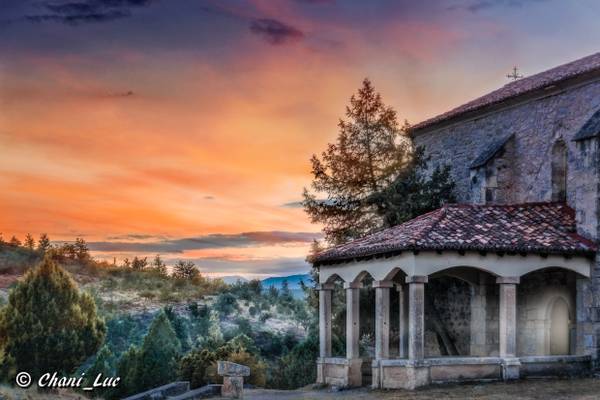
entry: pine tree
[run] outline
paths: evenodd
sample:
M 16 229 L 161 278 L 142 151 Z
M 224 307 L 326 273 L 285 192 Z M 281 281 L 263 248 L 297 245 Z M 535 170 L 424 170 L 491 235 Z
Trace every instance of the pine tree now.
M 143 390 L 162 385 L 168 383 L 176 378 L 176 368 L 178 363 L 181 346 L 174 330 L 165 312 L 161 311 L 154 319 L 144 340 L 140 350 L 135 377 L 138 390 Z
M 8 304 L 0 312 L 0 348 L 3 349 L 6 363 L 4 372 L 10 378 L 15 371 L 27 371 L 34 377 L 39 377 L 43 372 L 54 371 L 61 373 L 70 373 L 88 357 L 96 353 L 105 338 L 106 329 L 104 321 L 97 316 L 95 302 L 89 294 L 79 292 L 76 285 L 67 272 L 54 263 L 50 258 L 46 257 L 38 267 L 29 271 L 10 293 Z
M 38 241 L 38 251 L 39 251 L 43 254 L 45 254 L 51 247 L 50 239 L 46 233 L 42 233 Z
M 15 236 L 13 235 L 10 240 L 9 245 L 12 247 L 20 247 L 22 244 L 20 240 Z
M 35 246 L 35 241 L 31 234 L 27 233 L 26 238 L 24 243 L 25 247 L 31 250 L 34 250 Z
M 98 375 L 102 373 L 102 377 L 110 377 L 114 375 L 114 370 L 113 366 L 114 360 L 114 356 L 108 347 L 104 345 L 97 354 L 93 364 L 86 370 L 85 375 L 88 385 L 91 386 Z
M 311 158 L 313 176 L 312 193 L 305 188 L 303 195 L 303 205 L 312 222 L 323 224 L 326 240 L 331 244 L 339 244 L 366 234 L 381 227 L 382 223 L 376 204 L 367 203 L 369 196 L 386 188 L 409 163 L 412 145 L 404 129 L 399 126 L 395 111 L 385 105 L 369 80 L 365 79 L 357 94 L 351 97 L 350 104 L 346 109 L 347 120 L 340 120 L 338 125 L 340 131 L 336 144 L 329 144 L 327 150 L 323 152 L 320 158 L 315 155 Z M 325 200 L 318 199 L 323 195 L 327 196 Z
M 142 257 L 139 258 L 135 255 L 131 263 L 131 265 L 132 269 L 137 270 L 142 270 L 146 268 L 148 264 L 147 259 L 147 257 L 141 258 Z
M 121 378 L 118 386 L 104 395 L 106 399 L 120 399 L 129 395 L 139 392 L 139 386 L 136 380 L 136 376 L 140 359 L 140 350 L 135 345 L 131 345 L 129 349 L 122 355 L 118 362 L 115 375 Z
M 429 174 L 427 173 L 429 158 L 424 156 L 423 148 L 418 148 L 415 153 L 410 166 L 402 173 L 387 187 L 381 191 L 370 196 L 367 202 L 376 205 L 379 214 L 383 219 L 385 228 L 394 226 L 436 209 L 447 203 L 455 203 L 454 189 L 455 185 L 451 178 L 449 166 L 438 166 Z
M 173 269 L 173 277 L 177 279 L 185 279 L 190 280 L 198 276 L 199 272 L 194 263 L 191 261 L 178 260 Z
M 152 267 L 154 271 L 163 276 L 167 276 L 167 267 L 163 260 L 162 259 L 158 253 L 153 260 L 151 266 Z
M 76 258 L 79 262 L 85 262 L 90 260 L 89 248 L 88 248 L 87 244 L 83 238 L 76 238 L 75 242 L 73 245 L 74 250 L 74 254 Z

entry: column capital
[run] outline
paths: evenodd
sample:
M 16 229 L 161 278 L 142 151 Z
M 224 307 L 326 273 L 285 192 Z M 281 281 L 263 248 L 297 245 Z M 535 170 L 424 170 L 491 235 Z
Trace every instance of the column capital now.
M 379 281 L 373 281 L 372 286 L 374 288 L 390 288 L 394 287 L 394 282 L 390 281 L 383 280 Z
M 362 282 L 344 282 L 344 289 L 359 289 L 363 287 L 363 286 Z
M 317 285 L 316 289 L 321 291 L 322 290 L 324 291 L 329 290 L 333 290 L 334 288 L 334 284 L 330 283 L 321 283 Z
M 496 282 L 498 284 L 519 284 L 520 282 L 520 277 L 497 277 Z
M 416 275 L 412 275 L 414 276 L 408 276 L 405 278 L 405 282 L 409 284 L 414 283 L 427 283 L 428 281 L 428 276 L 424 275 L 425 276 Z

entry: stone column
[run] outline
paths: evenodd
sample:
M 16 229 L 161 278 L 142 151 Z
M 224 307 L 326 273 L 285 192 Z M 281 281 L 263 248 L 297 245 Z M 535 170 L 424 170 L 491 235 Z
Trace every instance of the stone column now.
M 424 335 L 425 331 L 424 324 L 424 285 L 428 280 L 428 276 L 409 276 L 405 278 L 409 288 L 409 315 L 408 356 L 410 360 L 422 360 L 424 357 Z
M 359 353 L 359 296 L 362 283 L 345 283 L 346 295 L 347 308 L 346 317 L 346 386 L 352 387 L 361 386 L 362 382 L 362 360 Z
M 320 357 L 323 358 L 331 357 L 331 328 L 332 318 L 331 314 L 332 310 L 331 308 L 333 284 L 320 284 L 318 288 L 319 292 L 319 321 Z
M 319 284 L 317 289 L 319 290 L 319 358 L 317 361 L 317 383 L 326 384 L 326 364 L 325 359 L 332 357 L 331 348 L 331 327 L 332 321 L 331 308 L 333 284 Z
M 406 358 L 407 356 L 408 335 L 407 310 L 406 306 L 408 302 L 405 299 L 406 290 L 404 290 L 404 286 L 401 284 L 396 284 L 396 290 L 398 291 L 399 307 L 399 358 Z
M 346 315 L 346 358 L 350 359 L 359 358 L 359 296 L 362 285 L 361 283 L 345 283 L 344 286 L 346 293 L 347 310 Z
M 518 379 L 520 363 L 516 355 L 517 314 L 516 310 L 517 292 L 517 285 L 520 281 L 520 277 L 497 277 L 497 283 L 499 285 L 499 354 L 503 361 L 503 377 L 505 380 Z
M 389 332 L 390 310 L 390 290 L 393 286 L 393 282 L 389 281 L 374 281 L 372 286 L 375 290 L 376 307 L 375 312 L 375 359 L 389 359 Z

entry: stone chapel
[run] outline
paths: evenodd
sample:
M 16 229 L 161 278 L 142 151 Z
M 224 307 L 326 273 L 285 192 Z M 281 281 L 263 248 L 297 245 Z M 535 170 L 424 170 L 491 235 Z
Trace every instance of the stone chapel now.
M 423 146 L 432 166 L 450 164 L 458 201 L 400 225 L 319 253 L 313 261 L 319 272 L 320 355 L 317 362 L 319 383 L 343 386 L 371 385 L 376 388 L 414 388 L 432 383 L 579 375 L 590 373 L 596 366 L 600 345 L 600 257 L 596 251 L 600 230 L 600 52 L 586 57 L 509 83 L 492 92 L 412 127 L 410 132 L 417 146 Z M 369 311 L 374 322 L 374 354 L 366 354 L 361 343 L 361 288 L 366 284 L 375 290 L 374 308 Z M 343 290 L 345 301 L 345 354 L 332 354 L 332 291 Z

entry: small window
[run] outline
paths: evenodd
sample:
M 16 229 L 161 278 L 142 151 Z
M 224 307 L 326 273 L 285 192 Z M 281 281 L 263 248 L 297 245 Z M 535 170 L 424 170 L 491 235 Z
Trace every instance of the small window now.
M 559 202 L 566 202 L 567 184 L 567 148 L 565 142 L 562 140 L 558 140 L 555 144 L 552 149 L 551 171 L 552 175 L 552 200 Z

